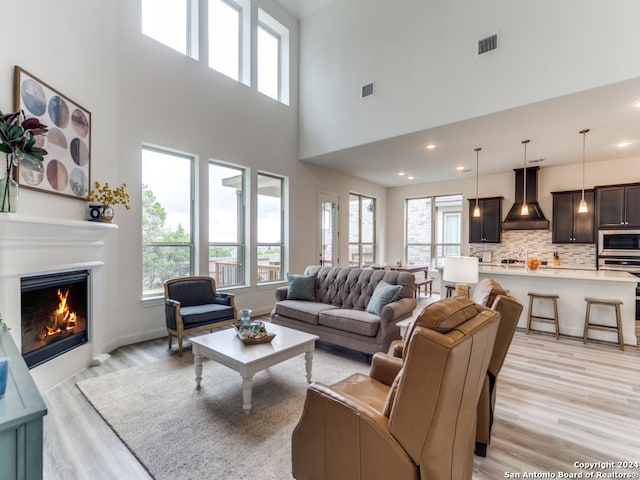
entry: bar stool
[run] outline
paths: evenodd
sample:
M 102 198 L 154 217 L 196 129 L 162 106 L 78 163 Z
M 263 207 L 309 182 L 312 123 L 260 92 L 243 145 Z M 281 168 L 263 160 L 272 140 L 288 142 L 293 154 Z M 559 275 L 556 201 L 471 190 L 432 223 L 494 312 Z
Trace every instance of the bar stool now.
M 559 336 L 558 305 L 557 307 L 558 294 L 549 294 L 529 292 L 529 304 L 526 333 L 528 334 L 530 330 L 537 330 L 531 328 L 532 319 L 540 322 L 553 323 L 555 326 L 555 335 L 557 340 Z M 534 300 L 548 300 L 552 301 L 554 313 L 552 317 L 537 316 L 532 314 L 533 304 Z
M 620 306 L 624 303 L 620 300 L 616 299 L 601 299 L 590 297 L 585 297 L 585 301 L 587 302 L 585 318 L 584 335 L 583 343 L 587 344 L 588 336 L 588 329 L 594 329 L 606 331 L 615 331 L 617 332 L 619 344 L 621 349 L 624 350 L 624 345 L 623 336 Z M 590 319 L 591 305 L 601 305 L 615 307 L 616 325 L 606 325 L 598 323 L 592 323 Z

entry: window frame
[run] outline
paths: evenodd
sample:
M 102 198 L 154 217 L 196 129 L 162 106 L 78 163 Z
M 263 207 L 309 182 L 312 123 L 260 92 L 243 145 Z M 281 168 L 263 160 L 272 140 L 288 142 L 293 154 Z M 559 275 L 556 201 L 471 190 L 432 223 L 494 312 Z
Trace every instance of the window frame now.
M 199 61 L 199 0 L 184 0 L 185 4 L 186 26 L 184 44 L 184 51 L 168 44 L 144 31 L 144 7 L 142 0 L 140 6 L 141 33 L 146 36 L 177 52 Z
M 462 194 L 449 194 L 445 195 L 439 195 L 409 198 L 405 198 L 405 234 L 404 261 L 407 263 L 415 261 L 409 257 L 409 249 L 412 247 L 425 248 L 429 256 L 429 260 L 418 259 L 419 263 L 425 263 L 434 269 L 443 266 L 439 260 L 445 256 L 445 249 L 448 247 L 457 247 L 458 251 L 461 251 L 462 245 L 462 240 L 461 236 L 462 228 L 462 204 L 463 198 Z M 417 200 L 427 200 L 430 204 L 430 210 L 429 214 L 430 222 L 430 237 L 428 242 L 409 242 L 409 202 Z M 459 227 L 458 232 L 460 237 L 458 242 L 445 242 L 445 217 L 451 215 L 456 215 L 459 219 Z M 459 210 L 447 210 L 439 211 L 438 201 L 449 197 L 458 197 L 459 201 Z M 437 255 L 442 250 L 442 256 Z
M 246 167 L 231 164 L 218 160 L 210 159 L 208 163 L 208 168 L 215 166 L 237 170 L 241 176 L 241 191 L 240 206 L 238 209 L 238 217 L 236 220 L 239 229 L 237 237 L 237 243 L 221 242 L 213 242 L 209 236 L 209 229 L 207 229 L 207 262 L 209 266 L 208 271 L 209 275 L 216 279 L 216 286 L 220 288 L 227 288 L 243 286 L 247 286 L 247 271 L 246 267 L 247 263 L 247 255 L 246 240 L 247 236 L 246 213 L 247 215 L 246 202 L 247 182 L 248 172 Z M 237 282 L 230 284 L 220 282 L 216 275 L 211 271 L 211 256 L 209 252 L 212 247 L 231 247 L 237 249 Z M 208 188 L 211 193 L 212 186 L 209 182 Z M 211 210 L 209 207 L 209 220 L 211 217 Z
M 141 161 L 142 159 L 142 151 L 144 150 L 187 160 L 189 161 L 189 242 L 146 242 L 143 235 L 141 243 L 142 275 L 143 279 L 142 290 L 142 300 L 157 298 L 164 294 L 153 290 L 145 292 L 144 281 L 145 272 L 144 269 L 144 263 L 145 249 L 156 247 L 187 247 L 189 252 L 189 275 L 193 275 L 195 266 L 195 223 L 195 172 L 196 156 L 169 148 L 146 144 L 143 144 L 141 148 Z M 142 185 L 144 185 L 144 170 L 142 170 Z M 144 211 L 144 204 L 141 207 L 141 216 Z
M 256 258 L 254 267 L 254 271 L 256 275 L 256 285 L 261 285 L 284 281 L 285 253 L 285 225 L 287 221 L 285 216 L 286 178 L 280 175 L 259 171 L 256 175 L 256 239 L 255 250 Z M 280 232 L 280 242 L 260 242 L 258 239 L 260 234 L 259 227 L 259 181 L 260 177 L 265 177 L 278 180 L 280 183 L 280 223 L 279 228 Z M 259 269 L 260 265 L 258 259 L 258 252 L 261 247 L 280 247 L 280 263 L 278 273 L 274 279 L 269 278 L 265 280 L 259 280 Z
M 289 29 L 261 8 L 258 8 L 258 21 L 255 29 L 262 28 L 267 32 L 275 36 L 278 40 L 278 63 L 277 67 L 278 75 L 278 96 L 274 99 L 286 105 L 290 105 L 290 83 L 289 79 L 290 71 L 290 34 Z M 258 81 L 259 73 L 256 66 L 256 90 L 272 98 L 271 96 L 258 90 Z M 259 48 L 256 44 L 256 58 L 258 55 Z
M 250 85 L 250 31 L 251 21 L 250 4 L 249 0 L 215 0 L 221 2 L 238 12 L 238 28 L 237 79 L 217 69 L 211 65 L 211 35 L 212 29 L 210 21 L 210 4 L 211 0 L 207 0 L 208 11 L 207 16 L 208 34 L 207 43 L 208 53 L 207 64 L 209 68 L 236 81 L 240 82 L 246 85 Z
M 377 259 L 377 198 L 357 193 L 349 192 L 349 240 L 348 244 L 349 248 L 349 254 L 348 261 L 350 266 L 354 264 L 351 258 L 351 246 L 357 246 L 358 261 L 357 266 L 360 267 L 371 265 L 376 263 Z M 363 203 L 368 200 L 371 201 L 373 206 L 372 219 L 373 219 L 372 230 L 373 237 L 372 242 L 367 242 L 363 241 Z M 351 209 L 351 203 L 353 198 L 357 198 L 358 203 L 357 222 L 358 223 L 357 242 L 352 242 L 351 221 L 352 212 Z M 371 248 L 373 257 L 370 263 L 363 262 L 363 246 L 370 246 Z

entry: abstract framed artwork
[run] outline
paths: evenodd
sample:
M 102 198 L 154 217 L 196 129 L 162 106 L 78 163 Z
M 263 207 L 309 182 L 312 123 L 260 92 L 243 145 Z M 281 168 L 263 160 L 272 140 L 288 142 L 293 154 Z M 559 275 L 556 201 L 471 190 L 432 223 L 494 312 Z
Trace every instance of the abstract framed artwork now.
M 15 65 L 15 74 L 14 105 L 16 110 L 23 110 L 27 118 L 35 117 L 50 128 L 48 134 L 37 139 L 37 145 L 46 149 L 48 153 L 42 162 L 28 158 L 21 159 L 16 172 L 16 179 L 22 187 L 83 200 L 87 200 L 90 184 L 91 146 L 91 113 L 20 67 Z

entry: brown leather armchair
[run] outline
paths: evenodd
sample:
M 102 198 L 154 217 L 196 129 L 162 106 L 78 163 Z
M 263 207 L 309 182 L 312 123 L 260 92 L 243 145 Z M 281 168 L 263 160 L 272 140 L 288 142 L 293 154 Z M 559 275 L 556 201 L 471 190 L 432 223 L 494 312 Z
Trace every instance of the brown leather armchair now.
M 515 332 L 517 324 L 524 306 L 514 297 L 499 294 L 495 299 L 491 308 L 499 312 L 501 316 L 498 330 L 491 358 L 478 404 L 477 411 L 477 422 L 475 452 L 477 456 L 486 456 L 487 447 L 490 442 L 496 400 L 497 378 L 502 367 L 508 350 Z
M 325 479 L 366 480 L 388 479 L 471 480 L 477 404 L 492 352 L 500 316 L 498 312 L 479 305 L 467 298 L 454 297 L 428 305 L 415 320 L 402 360 L 383 353 L 374 354 L 370 375 L 356 374 L 332 386 L 315 383 L 309 385 L 302 415 L 292 435 L 292 473 L 297 480 Z

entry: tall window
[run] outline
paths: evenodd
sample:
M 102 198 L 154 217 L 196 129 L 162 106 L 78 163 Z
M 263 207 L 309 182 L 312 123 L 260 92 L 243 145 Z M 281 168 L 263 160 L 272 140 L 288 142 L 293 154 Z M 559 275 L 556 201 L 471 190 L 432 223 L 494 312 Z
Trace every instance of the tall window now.
M 443 265 L 443 258 L 447 255 L 459 255 L 461 251 L 461 237 L 462 195 L 449 195 L 444 196 L 407 199 L 405 211 L 406 220 L 405 224 L 406 230 L 405 261 L 411 263 L 429 264 L 435 268 Z
M 366 266 L 375 263 L 376 235 L 376 225 L 375 221 L 376 215 L 376 203 L 374 198 L 352 193 L 349 196 L 349 265 Z
M 244 285 L 245 281 L 245 200 L 244 194 L 245 174 L 243 169 L 214 162 L 209 162 L 209 275 L 216 279 L 217 286 Z
M 142 33 L 185 55 L 198 59 L 197 0 L 141 0 Z
M 281 280 L 283 276 L 284 246 L 283 240 L 284 236 L 284 178 L 263 174 L 257 174 L 257 279 L 258 283 Z
M 144 146 L 142 150 L 142 197 L 143 283 L 143 296 L 162 295 L 164 281 L 171 278 L 191 275 L 193 270 L 193 241 L 192 234 L 193 216 L 192 199 L 193 157 Z
M 208 4 L 209 52 L 209 66 L 214 69 L 230 77 L 236 81 L 240 79 L 241 61 L 242 8 L 235 2 L 224 0 L 209 0 Z
M 258 38 L 257 63 L 258 91 L 284 103 L 289 104 L 289 30 L 261 9 L 258 10 Z

